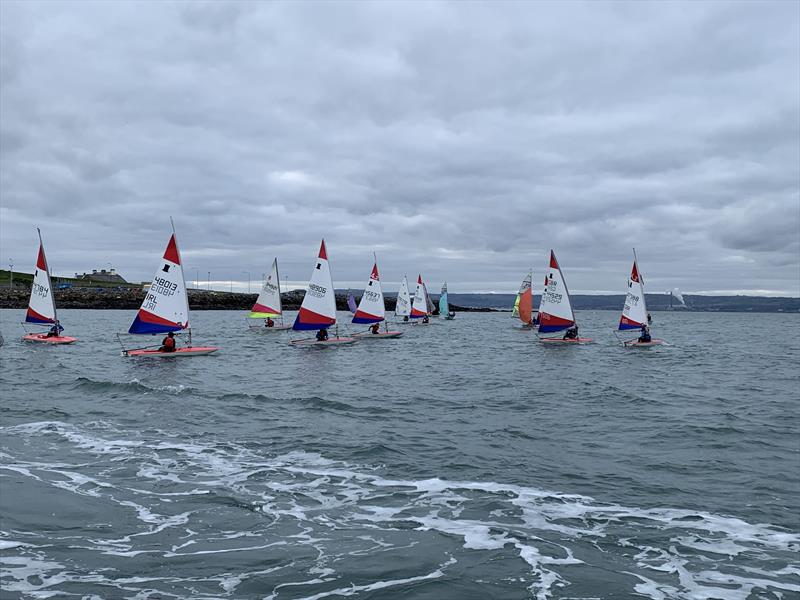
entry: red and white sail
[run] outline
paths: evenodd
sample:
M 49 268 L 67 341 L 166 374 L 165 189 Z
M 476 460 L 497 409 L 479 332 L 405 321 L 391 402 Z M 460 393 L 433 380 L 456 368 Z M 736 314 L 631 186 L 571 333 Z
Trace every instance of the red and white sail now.
M 378 271 L 377 263 L 374 263 L 372 271 L 360 301 L 352 319 L 352 323 L 363 324 L 369 324 L 383 321 L 385 317 L 385 310 L 384 299 Z
M 189 328 L 189 305 L 181 259 L 174 231 L 169 240 L 162 259 L 143 302 L 129 330 L 130 334 L 155 334 L 181 330 Z
M 625 302 L 618 328 L 619 330 L 640 329 L 647 321 L 647 313 L 644 290 L 643 279 L 641 276 L 636 259 L 634 259 L 631 273 L 627 285 L 627 290 Z
M 411 300 L 407 277 L 404 275 L 397 297 L 396 304 L 395 315 L 399 317 L 407 317 L 411 315 Z
M 420 275 L 419 275 L 411 310 L 411 319 L 427 317 L 429 314 L 428 299 L 424 283 Z
M 539 310 L 539 333 L 546 333 L 559 331 L 569 328 L 575 323 L 575 319 L 567 286 L 554 253 L 551 249 L 549 269 L 545 279 L 545 287 L 543 292 Z
M 336 323 L 336 309 L 335 296 L 325 243 L 323 238 L 307 290 L 293 326 L 294 330 L 307 330 L 326 329 Z
M 46 325 L 55 323 L 57 319 L 56 308 L 54 300 L 51 280 L 40 231 L 38 229 L 40 242 L 29 302 L 25 319 L 27 323 Z
M 280 282 L 278 270 L 277 258 L 275 258 L 270 273 L 265 279 L 258 297 L 249 314 L 249 318 L 268 318 L 280 316 L 282 313 L 282 309 L 280 291 Z

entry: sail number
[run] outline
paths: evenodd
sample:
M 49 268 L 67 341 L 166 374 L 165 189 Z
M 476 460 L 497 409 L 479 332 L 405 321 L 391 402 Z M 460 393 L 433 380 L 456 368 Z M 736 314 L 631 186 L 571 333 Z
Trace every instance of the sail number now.
M 633 307 L 639 304 L 640 297 L 630 292 L 628 292 L 626 297 L 624 310 L 628 311 Z
M 49 293 L 49 289 L 46 287 L 36 283 L 33 283 L 32 290 L 34 295 L 36 295 L 44 299 L 48 297 Z
M 323 298 L 327 291 L 326 287 L 311 283 L 309 286 L 309 292 L 313 296 L 319 298 Z
M 174 295 L 178 288 L 177 283 L 171 282 L 165 279 L 158 277 L 156 277 L 153 282 L 150 289 L 151 292 L 162 296 L 170 296 Z
M 369 300 L 370 301 L 375 302 L 379 300 L 380 296 L 381 295 L 377 293 L 369 290 L 365 290 L 364 294 Z

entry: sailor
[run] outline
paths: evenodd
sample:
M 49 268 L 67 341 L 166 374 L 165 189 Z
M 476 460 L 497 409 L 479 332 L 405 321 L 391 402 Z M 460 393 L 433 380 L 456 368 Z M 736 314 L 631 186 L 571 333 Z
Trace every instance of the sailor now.
M 160 352 L 176 352 L 176 342 L 175 337 L 173 332 L 169 332 L 165 338 L 163 338 L 161 347 L 159 349 Z
M 638 337 L 638 342 L 646 343 L 651 341 L 651 336 L 649 330 L 648 324 L 642 324 L 641 329 L 641 334 L 639 338 Z
M 372 334 L 379 334 L 379 323 L 373 323 L 370 327 L 369 329 Z
M 566 330 L 563 339 L 578 339 L 578 328 L 577 324 L 572 324 L 574 325 Z
M 328 339 L 328 333 L 327 329 L 323 328 L 319 330 L 318 329 L 316 336 L 316 340 L 321 342 L 323 341 L 327 341 Z
M 403 319 L 405 323 L 409 321 L 409 316 L 407 315 L 405 315 Z
M 265 322 L 265 327 L 269 328 L 274 327 L 274 321 L 269 317 L 268 316 Z
M 648 311 L 647 316 L 647 324 L 650 325 L 652 324 L 652 317 L 650 313 Z
M 63 328 L 58 321 L 55 321 L 54 325 L 49 329 L 45 337 L 49 338 L 52 337 L 58 337 L 63 330 Z
M 422 323 L 426 324 L 429 323 L 429 318 L 427 315 L 423 317 L 422 322 Z

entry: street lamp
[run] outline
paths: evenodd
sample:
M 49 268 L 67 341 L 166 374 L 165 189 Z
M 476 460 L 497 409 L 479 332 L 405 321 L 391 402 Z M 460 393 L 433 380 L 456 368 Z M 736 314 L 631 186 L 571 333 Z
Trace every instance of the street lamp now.
M 252 293 L 251 292 L 251 275 L 249 271 L 242 271 L 242 273 L 247 274 L 248 280 L 248 294 Z
M 207 290 L 210 290 L 210 284 L 211 272 L 209 271 L 208 270 L 207 288 Z

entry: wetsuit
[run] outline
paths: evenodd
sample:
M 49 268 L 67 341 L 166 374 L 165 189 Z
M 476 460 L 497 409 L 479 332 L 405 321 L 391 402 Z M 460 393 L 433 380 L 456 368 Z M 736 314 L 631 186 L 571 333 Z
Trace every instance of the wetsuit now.
M 651 336 L 647 328 L 648 327 L 643 326 L 641 330 L 641 334 L 639 338 L 638 337 L 638 342 L 647 343 L 647 342 L 651 342 Z
M 563 337 L 563 339 L 577 339 L 578 337 L 578 326 L 574 326 L 568 329 L 567 329 Z
M 317 331 L 316 337 L 317 341 L 327 341 L 328 339 L 328 333 L 326 329 L 321 329 Z
M 375 323 L 370 328 L 371 333 L 374 334 L 379 334 L 379 324 Z

